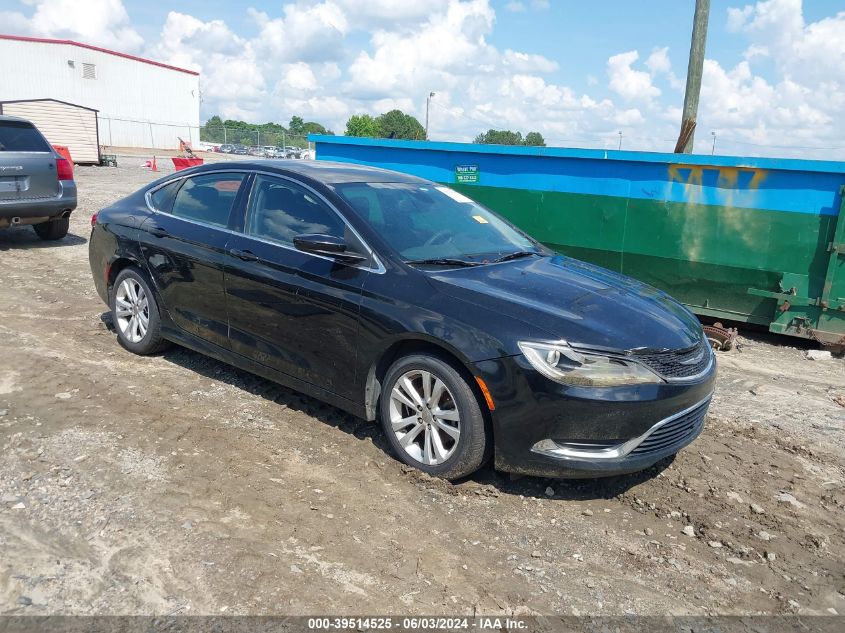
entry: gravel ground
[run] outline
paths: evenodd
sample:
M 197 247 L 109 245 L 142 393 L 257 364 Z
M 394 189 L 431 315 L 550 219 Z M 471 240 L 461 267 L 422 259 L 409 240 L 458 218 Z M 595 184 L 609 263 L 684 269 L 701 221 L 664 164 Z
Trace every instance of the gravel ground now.
M 178 347 L 151 358 L 135 357 L 120 348 L 101 318 L 106 309 L 94 292 L 86 256 L 90 213 L 158 176 L 140 168 L 140 157 L 120 157 L 120 168 L 77 168 L 81 200 L 66 240 L 42 244 L 26 226 L 0 232 L 0 359 L 0 613 L 5 614 L 475 614 L 845 614 L 845 360 L 809 360 L 799 342 L 760 335 L 741 339 L 742 349 L 719 354 L 718 390 L 702 437 L 675 458 L 639 475 L 597 481 L 511 480 L 489 468 L 456 486 L 424 476 L 393 461 L 378 428 L 307 397 Z

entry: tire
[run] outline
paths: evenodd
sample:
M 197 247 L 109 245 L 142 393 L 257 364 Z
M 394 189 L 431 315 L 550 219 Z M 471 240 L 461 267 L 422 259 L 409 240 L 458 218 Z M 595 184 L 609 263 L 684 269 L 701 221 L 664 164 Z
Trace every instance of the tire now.
M 69 230 L 69 216 L 62 218 L 56 218 L 40 224 L 33 225 L 33 228 L 40 239 L 47 241 L 55 241 L 64 238 L 67 234 Z
M 385 377 L 379 403 L 381 423 L 388 441 L 399 460 L 431 475 L 450 480 L 458 479 L 470 475 L 482 466 L 492 450 L 492 435 L 475 393 L 459 371 L 443 358 L 425 354 L 415 354 L 398 359 L 390 368 Z M 427 392 L 424 383 L 427 379 L 429 387 Z M 436 411 L 443 412 L 443 416 L 435 415 Z M 426 402 L 426 392 L 431 396 Z
M 127 267 L 118 274 L 111 292 L 111 308 L 112 318 L 119 343 L 127 350 L 140 355 L 149 355 L 157 353 L 168 347 L 170 343 L 161 336 L 161 319 L 155 296 L 145 276 L 137 267 Z

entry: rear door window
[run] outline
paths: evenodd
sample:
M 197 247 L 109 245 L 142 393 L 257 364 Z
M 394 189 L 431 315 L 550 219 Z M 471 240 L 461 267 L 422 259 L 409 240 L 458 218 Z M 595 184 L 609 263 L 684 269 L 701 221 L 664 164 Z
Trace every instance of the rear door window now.
M 246 175 L 239 173 L 215 173 L 195 176 L 187 178 L 176 194 L 173 203 L 171 213 L 175 216 L 221 227 L 226 227 L 239 190 Z
M 37 129 L 31 124 L 26 122 L 12 121 L 0 121 L 0 152 L 52 152 L 52 149 Z

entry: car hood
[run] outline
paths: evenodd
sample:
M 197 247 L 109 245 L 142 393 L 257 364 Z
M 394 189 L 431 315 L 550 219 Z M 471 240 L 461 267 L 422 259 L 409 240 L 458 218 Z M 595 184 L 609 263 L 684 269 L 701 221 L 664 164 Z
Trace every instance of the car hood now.
M 577 346 L 625 351 L 636 350 L 673 350 L 689 348 L 701 340 L 701 327 L 696 318 L 685 308 L 663 292 L 630 278 L 593 265 L 563 256 L 542 256 L 469 268 L 464 268 L 432 273 L 430 278 L 439 291 L 453 298 L 472 303 L 483 309 L 517 319 L 547 332 L 551 340 L 565 340 Z

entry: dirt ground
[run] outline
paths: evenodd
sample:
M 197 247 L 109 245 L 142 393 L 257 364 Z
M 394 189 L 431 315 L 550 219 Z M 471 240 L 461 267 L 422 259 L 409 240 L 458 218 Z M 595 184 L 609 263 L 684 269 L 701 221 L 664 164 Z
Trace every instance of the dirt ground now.
M 0 614 L 666 614 L 845 613 L 845 359 L 808 360 L 801 342 L 759 335 L 742 338 L 742 349 L 719 354 L 718 389 L 702 436 L 673 460 L 639 475 L 598 481 L 512 480 L 489 469 L 456 486 L 418 474 L 390 458 L 380 429 L 307 397 L 178 347 L 150 359 L 124 352 L 100 318 L 106 309 L 94 292 L 86 254 L 90 214 L 157 176 L 139 168 L 140 157 L 121 157 L 119 168 L 78 167 L 80 202 L 66 240 L 44 244 L 25 226 L 0 233 Z

